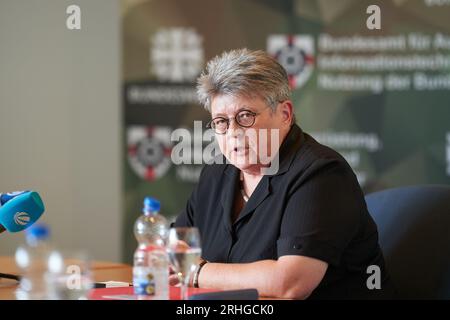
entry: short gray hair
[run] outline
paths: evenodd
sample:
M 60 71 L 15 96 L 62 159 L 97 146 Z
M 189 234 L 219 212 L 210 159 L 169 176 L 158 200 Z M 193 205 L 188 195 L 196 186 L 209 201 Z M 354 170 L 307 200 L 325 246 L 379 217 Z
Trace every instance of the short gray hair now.
M 214 97 L 221 94 L 239 96 L 255 97 L 255 95 L 265 100 L 268 106 L 275 110 L 279 102 L 290 99 L 290 91 L 288 77 L 284 68 L 272 57 L 265 52 L 260 50 L 254 51 L 245 48 L 222 53 L 209 61 L 205 70 L 197 80 L 197 95 L 200 103 L 211 113 L 211 102 Z

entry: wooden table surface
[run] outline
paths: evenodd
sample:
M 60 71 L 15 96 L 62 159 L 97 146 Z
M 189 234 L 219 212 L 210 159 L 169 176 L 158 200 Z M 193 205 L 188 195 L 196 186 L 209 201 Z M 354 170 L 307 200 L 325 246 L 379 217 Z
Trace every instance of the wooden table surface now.
M 114 281 L 121 281 L 131 283 L 132 281 L 132 267 L 126 264 L 103 261 L 94 261 L 91 265 L 95 282 Z M 0 300 L 12 300 L 16 299 L 15 292 L 18 286 L 18 282 L 16 280 L 4 279 L 0 278 Z M 0 273 L 4 273 L 18 275 L 20 274 L 20 270 L 16 265 L 13 257 L 0 256 Z

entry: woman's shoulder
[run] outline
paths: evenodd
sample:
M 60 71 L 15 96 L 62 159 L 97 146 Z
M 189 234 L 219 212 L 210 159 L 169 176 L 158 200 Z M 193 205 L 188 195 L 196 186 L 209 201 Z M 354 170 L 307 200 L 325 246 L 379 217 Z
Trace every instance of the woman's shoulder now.
M 302 155 L 305 158 L 310 161 L 340 161 L 347 162 L 340 153 L 330 147 L 320 143 L 307 133 L 304 133 L 303 145 L 300 149 L 298 154 Z
M 299 175 L 306 176 L 310 176 L 327 172 L 338 172 L 344 176 L 348 176 L 352 179 L 355 179 L 356 177 L 351 167 L 344 157 L 340 153 L 333 149 L 316 141 L 313 137 L 306 133 L 304 133 L 304 139 L 302 145 L 299 149 L 294 157 L 290 170 L 293 175 L 296 171 Z

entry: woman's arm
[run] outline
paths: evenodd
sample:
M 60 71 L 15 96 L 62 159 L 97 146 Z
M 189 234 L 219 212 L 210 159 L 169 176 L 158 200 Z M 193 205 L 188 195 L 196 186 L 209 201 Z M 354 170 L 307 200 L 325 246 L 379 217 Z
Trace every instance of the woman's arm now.
M 264 260 L 251 263 L 238 264 L 210 263 L 205 264 L 201 270 L 198 280 L 199 286 L 203 288 L 213 288 L 227 290 L 250 288 L 256 288 L 261 296 L 278 298 L 297 299 L 306 299 L 318 285 L 324 276 L 328 266 L 326 262 L 316 259 L 304 256 L 298 256 L 290 255 L 281 257 L 277 260 Z

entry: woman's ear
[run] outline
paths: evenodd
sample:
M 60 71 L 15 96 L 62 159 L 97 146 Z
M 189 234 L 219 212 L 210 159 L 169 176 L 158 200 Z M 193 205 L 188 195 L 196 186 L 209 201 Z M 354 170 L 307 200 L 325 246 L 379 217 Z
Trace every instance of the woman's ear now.
M 290 100 L 286 100 L 282 102 L 280 102 L 280 104 L 279 109 L 281 113 L 283 123 L 286 123 L 287 125 L 291 125 L 294 114 L 293 113 L 293 106 L 291 101 Z

